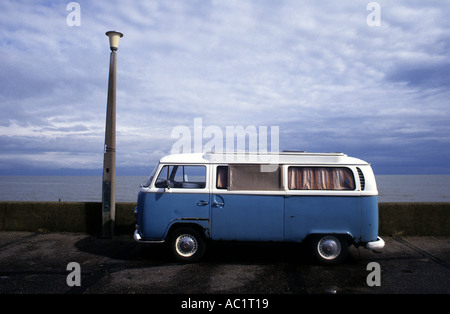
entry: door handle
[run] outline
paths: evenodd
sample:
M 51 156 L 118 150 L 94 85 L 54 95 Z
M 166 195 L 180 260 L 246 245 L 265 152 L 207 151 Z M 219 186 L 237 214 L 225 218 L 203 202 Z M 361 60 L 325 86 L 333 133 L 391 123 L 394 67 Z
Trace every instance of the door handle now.
M 200 200 L 202 201 L 198 201 L 197 204 L 199 206 L 205 206 L 209 204 L 209 202 L 207 201 Z
M 219 207 L 217 206 L 224 206 L 224 203 L 222 202 L 223 203 L 215 202 L 214 201 L 213 206 Z

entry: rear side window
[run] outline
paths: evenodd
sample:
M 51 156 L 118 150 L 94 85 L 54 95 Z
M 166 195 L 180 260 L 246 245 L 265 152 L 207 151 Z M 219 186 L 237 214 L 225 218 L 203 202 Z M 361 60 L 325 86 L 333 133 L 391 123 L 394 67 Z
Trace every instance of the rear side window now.
M 194 166 L 176 165 L 174 166 L 164 166 L 160 172 L 157 179 L 155 183 L 155 187 L 160 188 L 168 188 L 166 187 L 175 188 L 205 188 L 206 184 L 206 166 Z
M 243 165 L 235 164 L 237 165 L 221 166 L 217 167 L 216 187 L 219 189 L 227 189 L 231 191 L 248 190 L 263 190 L 267 191 L 272 190 L 282 190 L 282 184 L 281 167 L 278 166 L 274 171 L 262 171 L 261 165 L 249 165 L 247 164 Z
M 355 182 L 353 173 L 349 168 L 341 167 L 289 167 L 288 172 L 288 188 L 291 190 L 355 190 Z

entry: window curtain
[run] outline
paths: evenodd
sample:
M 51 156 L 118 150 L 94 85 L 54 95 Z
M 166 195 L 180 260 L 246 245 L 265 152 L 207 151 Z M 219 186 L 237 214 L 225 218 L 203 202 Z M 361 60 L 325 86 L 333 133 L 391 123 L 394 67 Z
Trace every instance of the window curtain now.
M 294 190 L 355 190 L 355 184 L 353 174 L 351 170 L 347 168 L 317 167 L 290 167 L 288 173 L 288 177 L 289 189 Z

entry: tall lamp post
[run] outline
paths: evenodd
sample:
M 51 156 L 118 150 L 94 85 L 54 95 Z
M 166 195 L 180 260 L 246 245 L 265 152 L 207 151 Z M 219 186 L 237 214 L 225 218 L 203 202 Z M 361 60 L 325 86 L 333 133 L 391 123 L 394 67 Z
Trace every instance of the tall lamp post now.
M 115 200 L 116 178 L 116 64 L 117 66 L 116 58 L 119 40 L 123 35 L 122 33 L 114 31 L 109 31 L 105 33 L 109 38 L 111 52 L 110 59 L 107 104 L 106 124 L 105 135 L 104 157 L 102 191 L 102 236 L 105 238 L 112 238 L 114 234 L 115 212 Z

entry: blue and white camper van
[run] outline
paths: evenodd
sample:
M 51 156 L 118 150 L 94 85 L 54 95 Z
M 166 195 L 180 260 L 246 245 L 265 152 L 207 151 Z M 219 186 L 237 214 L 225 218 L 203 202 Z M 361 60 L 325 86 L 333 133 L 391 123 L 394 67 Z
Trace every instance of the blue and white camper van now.
M 282 152 L 275 154 L 227 153 L 182 154 L 163 157 L 139 192 L 137 206 L 135 210 L 137 223 L 134 238 L 137 242 L 152 243 L 167 243 L 177 260 L 188 262 L 197 261 L 202 257 L 211 240 L 306 242 L 312 246 L 314 256 L 321 262 L 332 265 L 343 260 L 350 245 L 361 246 L 374 250 L 384 248 L 384 242 L 378 235 L 378 193 L 373 171 L 367 162 L 339 153 Z

